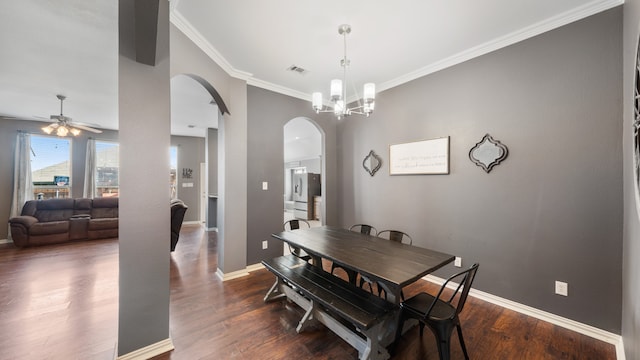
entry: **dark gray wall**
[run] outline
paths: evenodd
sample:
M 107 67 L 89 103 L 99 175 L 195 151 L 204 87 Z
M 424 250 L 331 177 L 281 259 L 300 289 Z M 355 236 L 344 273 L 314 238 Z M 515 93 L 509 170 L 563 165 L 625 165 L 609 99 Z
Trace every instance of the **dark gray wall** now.
M 247 237 L 247 264 L 255 264 L 264 259 L 282 255 L 282 242 L 271 237 L 272 233 L 282 231 L 283 216 L 284 174 L 284 150 L 283 127 L 289 120 L 298 117 L 305 117 L 313 121 L 324 133 L 326 166 L 323 173 L 325 177 L 327 224 L 336 224 L 335 200 L 337 193 L 335 178 L 336 150 L 335 144 L 336 119 L 326 114 L 317 115 L 312 110 L 309 102 L 282 95 L 266 90 L 248 86 L 248 125 L 247 222 L 248 226 Z M 269 240 L 269 248 L 263 251 L 261 245 L 264 240 Z M 268 191 L 262 190 L 262 181 L 268 181 Z
M 207 129 L 206 142 L 206 160 L 208 167 L 208 188 L 207 193 L 210 195 L 218 195 L 218 129 L 212 129 Z
M 185 214 L 184 221 L 200 221 L 200 163 L 205 163 L 205 138 L 182 136 L 171 136 L 171 146 L 178 146 L 177 192 L 178 198 L 184 201 L 189 208 Z M 183 170 L 185 168 L 193 170 L 192 178 L 183 178 Z M 193 187 L 183 187 L 183 183 L 193 183 Z
M 478 261 L 481 265 L 474 288 L 612 332 L 620 333 L 621 313 L 622 208 L 621 97 L 621 9 L 617 8 L 480 57 L 378 94 L 375 114 L 368 118 L 353 117 L 339 123 L 340 221 L 341 225 L 363 222 L 381 228 L 396 228 L 412 234 L 415 244 L 462 256 L 464 267 Z M 388 145 L 444 136 L 450 136 L 450 175 L 388 176 Z M 468 152 L 487 132 L 509 147 L 509 158 L 488 174 L 468 160 Z M 362 160 L 371 149 L 383 157 L 383 167 L 373 178 L 362 169 Z M 569 282 L 569 297 L 554 295 L 554 280 Z M 455 270 L 450 266 L 435 275 L 445 276 Z
M 640 359 L 640 314 L 638 310 L 640 306 L 640 210 L 636 199 L 633 169 L 633 160 L 634 144 L 632 126 L 634 119 L 634 72 L 636 64 L 636 54 L 640 29 L 640 0 L 626 0 L 624 5 L 623 70 L 624 125 L 623 131 L 624 201 L 624 255 L 622 275 L 623 292 L 622 297 L 622 334 L 624 341 L 626 359 Z

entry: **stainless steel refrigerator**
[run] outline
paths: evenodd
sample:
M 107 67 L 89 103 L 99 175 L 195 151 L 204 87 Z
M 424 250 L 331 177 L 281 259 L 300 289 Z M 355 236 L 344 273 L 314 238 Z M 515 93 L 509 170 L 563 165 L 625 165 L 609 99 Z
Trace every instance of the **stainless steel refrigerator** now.
M 321 195 L 320 174 L 308 173 L 301 174 L 294 174 L 292 179 L 294 207 L 294 216 L 299 219 L 310 220 L 314 218 L 313 208 L 314 210 L 313 197 Z

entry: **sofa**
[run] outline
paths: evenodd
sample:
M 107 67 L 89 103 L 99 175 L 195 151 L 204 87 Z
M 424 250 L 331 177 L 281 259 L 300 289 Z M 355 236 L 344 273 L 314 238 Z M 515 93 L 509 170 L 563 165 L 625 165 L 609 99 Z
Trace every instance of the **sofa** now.
M 20 216 L 12 217 L 9 221 L 11 236 L 15 245 L 19 247 L 24 247 L 60 243 L 69 241 L 98 239 L 118 237 L 118 197 L 98 198 L 93 199 L 83 198 L 74 199 L 70 198 L 38 200 L 30 200 L 25 203 Z

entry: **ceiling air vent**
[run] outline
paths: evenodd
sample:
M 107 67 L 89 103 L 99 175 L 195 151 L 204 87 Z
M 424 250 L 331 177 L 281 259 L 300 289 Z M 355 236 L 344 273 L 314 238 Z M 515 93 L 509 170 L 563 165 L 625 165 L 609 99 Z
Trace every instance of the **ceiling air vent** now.
M 294 65 L 292 65 L 286 69 L 289 71 L 290 71 L 301 74 L 302 75 L 304 75 L 309 72 L 305 69 L 301 67 Z

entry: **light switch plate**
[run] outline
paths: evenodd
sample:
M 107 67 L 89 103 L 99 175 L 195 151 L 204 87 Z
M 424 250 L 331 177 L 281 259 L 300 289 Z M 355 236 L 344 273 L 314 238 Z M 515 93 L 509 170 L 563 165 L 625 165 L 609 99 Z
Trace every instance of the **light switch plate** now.
M 262 190 L 268 190 L 268 182 L 264 181 L 266 182 L 262 182 Z
M 455 267 L 461 267 L 462 265 L 462 258 L 460 257 L 455 257 L 454 264 Z

